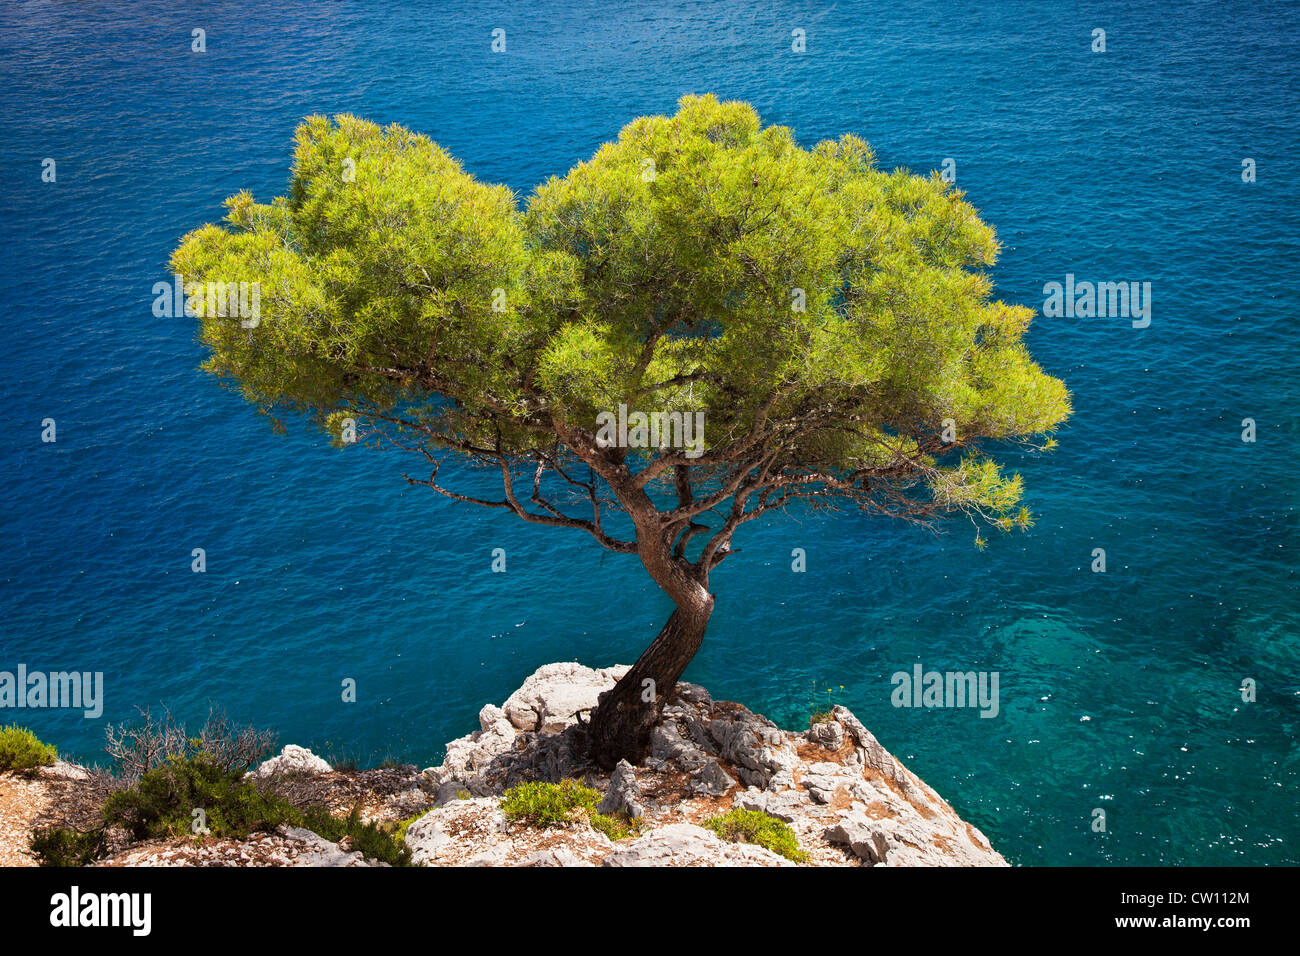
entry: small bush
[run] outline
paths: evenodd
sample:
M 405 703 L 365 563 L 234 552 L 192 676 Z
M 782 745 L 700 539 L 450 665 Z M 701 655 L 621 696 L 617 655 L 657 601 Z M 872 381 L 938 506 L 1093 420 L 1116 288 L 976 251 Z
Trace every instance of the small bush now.
M 501 808 L 507 819 L 526 822 L 541 827 L 560 825 L 584 819 L 596 830 L 612 840 L 619 840 L 632 835 L 632 829 L 619 819 L 596 812 L 601 795 L 597 791 L 570 778 L 558 784 L 537 782 L 519 784 L 505 791 Z
M 102 827 L 84 833 L 69 827 L 56 827 L 42 828 L 34 832 L 30 844 L 40 866 L 55 867 L 78 867 L 85 866 L 102 856 L 105 850 L 105 834 Z
M 0 727 L 0 771 L 9 770 L 30 770 L 53 763 L 57 755 L 56 747 L 41 742 L 30 730 L 13 725 Z
M 736 809 L 724 814 L 715 816 L 704 822 L 704 826 L 729 842 L 747 842 L 763 847 L 794 862 L 808 862 L 808 853 L 800 849 L 794 832 L 787 824 L 763 812 Z
M 410 865 L 411 852 L 404 844 L 405 828 L 411 821 L 395 828 L 361 820 L 358 809 L 354 808 L 346 818 L 335 817 L 324 807 L 314 806 L 306 809 L 302 815 L 302 825 L 328 840 L 337 843 L 349 837 L 351 849 L 361 852 L 363 856 L 396 866 Z
M 570 822 L 574 811 L 583 807 L 593 814 L 599 799 L 598 792 L 571 779 L 567 779 L 558 784 L 539 782 L 522 783 L 508 789 L 503 795 L 502 810 L 507 819 L 527 822 L 542 827 L 564 824 Z
M 246 839 L 253 831 L 271 832 L 282 823 L 295 821 L 298 815 L 286 800 L 262 792 L 240 772 L 222 767 L 203 754 L 189 759 L 172 758 L 166 765 L 146 772 L 133 788 L 112 795 L 104 806 L 105 823 L 125 828 L 135 840 L 190 835 L 196 809 L 203 809 L 205 826 L 212 835 Z

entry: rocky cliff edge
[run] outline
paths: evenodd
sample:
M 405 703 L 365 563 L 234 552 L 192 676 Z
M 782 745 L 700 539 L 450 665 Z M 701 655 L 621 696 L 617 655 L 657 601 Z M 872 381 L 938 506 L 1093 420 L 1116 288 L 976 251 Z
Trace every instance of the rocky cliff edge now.
M 839 705 L 806 732 L 789 732 L 735 702 L 715 701 L 702 686 L 679 683 L 653 732 L 649 754 L 640 767 L 623 762 L 609 774 L 579 757 L 579 721 L 628 668 L 591 669 L 576 663 L 554 663 L 539 668 L 501 706 L 487 705 L 479 713 L 479 729 L 448 744 L 442 764 L 421 771 L 413 766 L 338 771 L 304 748 L 291 745 L 253 771 L 259 781 L 299 805 L 316 805 L 394 827 L 406 821 L 405 842 L 416 864 L 532 866 L 791 866 L 791 860 L 755 843 L 730 842 L 703 824 L 735 809 L 763 812 L 789 825 L 808 866 L 1008 866 L 984 835 L 889 753 L 849 710 Z M 131 842 L 120 839 L 99 866 L 381 866 L 352 848 L 345 837 L 338 845 L 300 827 L 285 827 L 244 840 L 205 838 Z M 56 824 L 84 825 L 95 818 L 105 797 L 85 769 L 61 763 L 31 776 L 0 772 L 0 865 L 33 865 L 27 842 L 34 827 Z M 581 813 L 553 827 L 506 818 L 503 794 L 518 783 L 579 780 L 602 796 L 596 812 L 627 822 L 631 835 L 612 841 Z

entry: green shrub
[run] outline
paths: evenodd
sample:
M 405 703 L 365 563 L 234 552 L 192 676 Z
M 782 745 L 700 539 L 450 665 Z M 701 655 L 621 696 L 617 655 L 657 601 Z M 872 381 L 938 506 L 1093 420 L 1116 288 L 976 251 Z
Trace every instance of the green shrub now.
M 69 827 L 54 826 L 34 831 L 30 844 L 40 866 L 57 867 L 78 867 L 85 866 L 102 856 L 105 850 L 105 834 L 102 827 L 86 832 L 82 832 Z
M 312 806 L 300 812 L 285 799 L 263 791 L 240 771 L 219 764 L 207 753 L 188 758 L 173 757 L 164 765 L 145 772 L 133 787 L 110 795 L 102 810 L 102 826 L 85 833 L 68 827 L 50 827 L 33 834 L 31 846 L 42 866 L 84 866 L 105 855 L 105 829 L 118 826 L 128 831 L 133 841 L 205 835 L 246 840 L 253 832 L 273 832 L 283 824 L 305 827 L 333 843 L 350 837 L 351 848 L 370 858 L 396 866 L 410 865 L 410 853 L 404 844 L 405 827 L 417 817 L 399 827 L 362 821 L 356 808 L 346 817 L 335 817 L 323 806 Z M 202 809 L 204 833 L 194 833 L 195 809 Z
M 219 766 L 205 754 L 188 759 L 171 759 L 166 765 L 146 772 L 134 787 L 111 795 L 104 807 L 104 819 L 108 825 L 124 827 L 134 840 L 191 835 L 195 810 L 202 809 L 205 828 L 214 836 L 245 839 L 255 831 L 271 832 L 282 823 L 297 821 L 298 814 L 286 800 L 265 793 L 238 771 Z
M 613 841 L 621 840 L 634 835 L 634 830 L 617 817 L 595 813 L 590 815 L 589 821 L 593 829 L 601 833 Z
M 0 771 L 9 770 L 29 770 L 52 764 L 57 756 L 56 748 L 41 741 L 29 730 L 13 725 L 0 727 Z
M 263 793 L 239 771 L 220 766 L 209 756 L 202 755 L 187 759 L 172 757 L 166 765 L 147 771 L 133 787 L 110 795 L 101 811 L 102 826 L 85 833 L 66 827 L 51 827 L 33 835 L 32 848 L 42 866 L 84 866 L 101 857 L 106 850 L 105 831 L 108 827 L 123 827 L 134 841 L 193 835 L 194 809 L 202 809 L 206 835 L 245 839 L 254 831 L 273 831 L 280 823 L 298 823 L 301 817 L 287 801 Z
M 358 809 L 354 808 L 346 818 L 333 816 L 325 807 L 313 806 L 302 812 L 302 825 L 335 844 L 347 837 L 351 838 L 351 849 L 361 852 L 365 857 L 387 863 L 392 866 L 410 866 L 411 852 L 404 844 L 405 830 L 411 820 L 396 827 L 361 821 Z
M 714 816 L 702 824 L 724 839 L 733 842 L 747 842 L 763 847 L 794 862 L 808 862 L 808 853 L 800 849 L 794 832 L 787 824 L 763 812 L 735 809 L 725 814 Z
M 505 791 L 501 808 L 507 819 L 526 822 L 541 827 L 560 825 L 585 817 L 593 828 L 613 840 L 623 839 L 633 834 L 632 828 L 617 818 L 596 812 L 601 794 L 573 779 L 567 779 L 558 784 L 537 782 L 519 784 Z
M 559 784 L 540 782 L 521 783 L 505 791 L 501 808 L 507 819 L 527 822 L 542 827 L 570 823 L 575 809 L 582 808 L 594 813 L 599 799 L 598 792 L 571 779 L 566 779 Z

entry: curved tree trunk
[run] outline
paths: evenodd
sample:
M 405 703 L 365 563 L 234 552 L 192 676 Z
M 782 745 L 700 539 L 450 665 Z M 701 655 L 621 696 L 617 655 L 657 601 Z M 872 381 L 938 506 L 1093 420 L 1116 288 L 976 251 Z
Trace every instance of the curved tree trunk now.
M 677 681 L 700 647 L 714 602 L 714 598 L 701 588 L 702 597 L 678 601 L 678 605 L 659 634 L 628 672 L 612 689 L 601 694 L 588 726 L 590 756 L 601 768 L 612 769 L 621 758 L 637 765 L 644 758 L 649 742 L 650 732 Z

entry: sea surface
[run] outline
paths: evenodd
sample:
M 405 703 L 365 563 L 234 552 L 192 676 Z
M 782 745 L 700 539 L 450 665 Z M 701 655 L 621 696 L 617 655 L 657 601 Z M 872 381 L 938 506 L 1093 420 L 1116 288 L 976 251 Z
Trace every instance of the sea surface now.
M 527 192 L 587 157 L 636 115 L 671 112 L 686 92 L 746 100 L 806 146 L 853 131 L 871 142 L 883 166 L 928 171 L 953 160 L 958 182 L 1005 247 L 993 274 L 999 298 L 1040 308 L 1048 281 L 1150 281 L 1151 325 L 1115 318 L 1039 318 L 1027 338 L 1036 359 L 1071 386 L 1076 411 L 1051 455 L 1004 455 L 1024 476 L 1036 526 L 977 551 L 967 521 L 936 534 L 854 514 L 748 524 L 713 580 L 717 609 L 688 678 L 793 728 L 828 701 L 846 703 L 886 745 L 1019 865 L 1300 863 L 1300 592 L 1297 583 L 1297 296 L 1300 33 L 1296 5 L 1270 2 L 980 3 L 650 2 L 427 3 L 23 2 L 0 5 L 0 366 L 5 423 L 0 448 L 0 669 L 102 671 L 106 698 L 100 719 L 58 710 L 3 711 L 80 761 L 102 760 L 103 727 L 151 705 L 193 722 L 212 704 L 340 761 L 437 763 L 445 741 L 476 728 L 476 714 L 545 662 L 631 663 L 670 611 L 634 558 L 602 553 L 588 537 L 452 502 L 402 480 L 419 462 L 358 447 L 339 450 L 296 422 L 283 434 L 203 372 L 193 321 L 153 317 L 153 290 L 180 235 L 220 216 L 222 199 L 245 188 L 264 201 L 285 191 L 295 126 L 305 114 L 350 112 L 431 135 L 479 178 Z M 924 670 L 998 672 L 1000 711 L 892 707 L 892 674 Z M 506 549 L 507 573 L 491 572 L 493 548 Z M 207 572 L 191 572 L 192 549 L 206 549 Z M 807 571 L 792 571 L 792 549 L 806 549 Z M 341 701 L 344 679 L 357 681 L 357 702 Z M 53 418 L 57 441 L 41 442 L 42 420 Z M 42 182 L 43 159 L 56 160 L 56 182 Z M 495 28 L 505 29 L 505 53 L 490 50 Z

